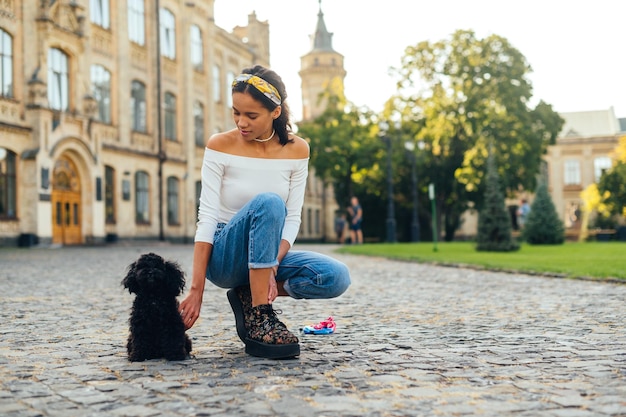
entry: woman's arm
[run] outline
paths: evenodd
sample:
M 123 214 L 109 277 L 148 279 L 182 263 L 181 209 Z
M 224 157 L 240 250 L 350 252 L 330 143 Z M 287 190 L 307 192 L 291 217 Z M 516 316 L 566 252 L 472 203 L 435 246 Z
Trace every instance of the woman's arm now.
M 213 245 L 207 242 L 196 242 L 194 245 L 194 250 L 192 272 L 192 280 L 189 292 L 184 300 L 180 303 L 179 310 L 186 329 L 191 328 L 195 323 L 199 317 L 202 303 L 206 279 L 206 270 L 211 254 Z

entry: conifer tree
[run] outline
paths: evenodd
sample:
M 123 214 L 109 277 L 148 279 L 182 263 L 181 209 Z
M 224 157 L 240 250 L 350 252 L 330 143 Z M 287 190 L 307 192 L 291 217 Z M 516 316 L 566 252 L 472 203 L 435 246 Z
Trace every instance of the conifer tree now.
M 501 252 L 514 251 L 519 249 L 519 245 L 512 236 L 512 227 L 509 213 L 505 206 L 504 196 L 500 187 L 500 180 L 492 154 L 488 157 L 487 166 L 486 189 L 484 200 L 484 208 L 479 212 L 478 226 L 477 245 L 476 249 L 480 251 L 497 251 Z
M 546 181 L 541 181 L 536 191 L 535 199 L 531 205 L 531 209 L 522 232 L 523 239 L 530 244 L 562 244 L 564 241 L 564 226 L 556 211 L 555 207 L 547 189 Z

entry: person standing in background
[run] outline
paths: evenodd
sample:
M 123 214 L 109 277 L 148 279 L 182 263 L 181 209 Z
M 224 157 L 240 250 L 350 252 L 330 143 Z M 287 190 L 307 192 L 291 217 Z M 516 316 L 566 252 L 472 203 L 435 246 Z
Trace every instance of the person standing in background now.
M 348 211 L 351 217 L 350 224 L 351 244 L 363 244 L 362 223 L 362 219 L 363 211 L 358 199 L 355 195 L 351 199 L 351 204 L 348 208 Z

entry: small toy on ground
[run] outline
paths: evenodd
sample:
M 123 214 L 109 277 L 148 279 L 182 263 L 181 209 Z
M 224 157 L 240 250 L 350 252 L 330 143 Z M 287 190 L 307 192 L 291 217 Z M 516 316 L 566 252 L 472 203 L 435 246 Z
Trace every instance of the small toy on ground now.
M 336 324 L 332 316 L 314 325 L 310 326 L 305 326 L 302 330 L 304 334 L 311 334 L 322 335 L 335 333 L 334 332 L 336 328 Z

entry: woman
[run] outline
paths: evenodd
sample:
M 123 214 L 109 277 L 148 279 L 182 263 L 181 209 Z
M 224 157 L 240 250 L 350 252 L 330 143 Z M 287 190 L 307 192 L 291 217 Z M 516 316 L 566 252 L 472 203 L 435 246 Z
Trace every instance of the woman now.
M 227 295 L 235 316 L 237 334 L 245 344 L 245 351 L 250 355 L 277 359 L 297 356 L 300 352 L 299 340 L 276 316 L 271 304 L 279 296 L 290 296 L 297 299 L 333 298 L 342 294 L 350 284 L 349 271 L 345 265 L 327 256 L 312 252 L 290 250 L 299 230 L 308 169 L 309 149 L 307 142 L 292 133 L 284 83 L 275 72 L 259 65 L 242 71 L 232 84 L 232 109 L 236 129 L 214 135 L 207 141 L 202 170 L 202 187 L 194 248 L 192 282 L 188 295 L 181 303 L 179 309 L 187 330 L 192 327 L 200 315 L 205 279 L 222 288 L 229 288 Z

